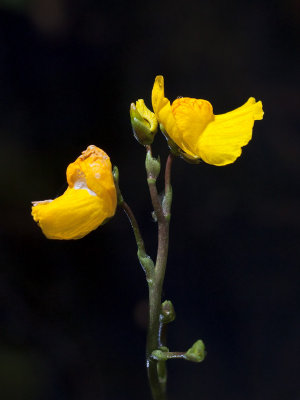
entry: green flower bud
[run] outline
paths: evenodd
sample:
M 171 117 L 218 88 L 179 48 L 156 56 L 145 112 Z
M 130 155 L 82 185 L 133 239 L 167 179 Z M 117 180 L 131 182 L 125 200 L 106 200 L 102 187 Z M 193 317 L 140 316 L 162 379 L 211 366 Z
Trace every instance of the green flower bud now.
M 137 255 L 140 263 L 144 271 L 145 271 L 148 284 L 151 285 L 153 284 L 153 278 L 152 280 L 154 268 L 154 263 L 150 257 L 150 256 L 147 255 L 144 250 L 138 249 Z
M 172 302 L 168 300 L 167 300 L 162 303 L 161 310 L 160 319 L 161 323 L 166 324 L 167 324 L 175 320 L 176 315 L 175 312 Z
M 131 123 L 134 135 L 138 142 L 143 145 L 152 145 L 157 129 L 158 123 L 155 114 L 150 111 L 145 105 L 144 100 L 140 99 L 135 104 L 131 103 L 130 109 L 130 113 Z
M 156 350 L 153 351 L 152 354 L 151 354 L 154 359 L 160 361 L 166 361 L 170 358 L 168 357 L 169 353 L 169 349 L 166 347 L 161 347 L 160 349 Z
M 156 180 L 160 172 L 161 165 L 159 156 L 157 159 L 153 157 L 150 150 L 148 150 L 146 156 L 145 165 L 147 173 L 148 173 L 148 177 Z
M 206 355 L 205 346 L 202 340 L 197 340 L 193 345 L 186 353 L 185 355 L 185 359 L 194 362 L 202 362 L 204 359 Z

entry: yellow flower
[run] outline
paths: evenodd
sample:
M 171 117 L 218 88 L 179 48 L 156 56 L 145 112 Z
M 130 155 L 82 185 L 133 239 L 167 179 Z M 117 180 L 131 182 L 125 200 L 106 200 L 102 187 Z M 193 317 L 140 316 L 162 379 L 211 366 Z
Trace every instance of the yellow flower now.
M 62 196 L 52 200 L 33 202 L 32 215 L 48 239 L 80 239 L 112 217 L 115 213 L 117 202 L 116 191 L 112 174 L 111 162 L 107 154 L 98 147 L 91 145 L 78 157 L 76 161 L 70 164 L 67 169 L 67 181 L 69 186 Z
M 171 105 L 169 100 L 164 95 L 164 78 L 158 75 L 155 80 L 152 92 L 152 101 L 153 109 L 158 120 L 166 134 L 184 153 L 188 159 L 196 160 L 201 159 L 207 163 L 212 165 L 221 166 L 232 163 L 241 155 L 241 147 L 245 146 L 251 139 L 254 121 L 263 119 L 263 113 L 261 101 L 256 102 L 253 96 L 242 106 L 230 112 L 219 115 L 214 115 L 212 106 L 208 101 L 204 100 L 189 98 L 178 98 Z

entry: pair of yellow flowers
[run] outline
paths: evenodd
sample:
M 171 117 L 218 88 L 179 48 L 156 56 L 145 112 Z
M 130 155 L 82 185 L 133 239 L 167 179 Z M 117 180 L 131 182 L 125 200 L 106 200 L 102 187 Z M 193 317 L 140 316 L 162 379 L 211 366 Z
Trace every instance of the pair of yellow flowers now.
M 254 122 L 263 118 L 262 101 L 256 102 L 254 98 L 250 98 L 244 105 L 230 112 L 220 115 L 214 115 L 212 106 L 208 101 L 190 98 L 178 98 L 172 104 L 164 95 L 164 80 L 162 76 L 156 76 L 152 93 L 152 103 L 155 116 L 146 108 L 142 100 L 137 101 L 137 109 L 148 121 L 157 120 L 165 134 L 172 140 L 189 159 L 201 159 L 209 164 L 220 166 L 232 163 L 241 155 L 241 147 L 246 145 L 251 139 Z M 114 215 L 117 204 L 117 198 L 110 159 L 104 151 L 93 145 L 88 147 L 76 161 L 68 166 L 67 171 L 68 188 L 63 195 L 53 200 L 33 202 L 32 213 L 34 220 L 38 223 L 46 237 L 50 239 L 77 239 L 82 238 Z

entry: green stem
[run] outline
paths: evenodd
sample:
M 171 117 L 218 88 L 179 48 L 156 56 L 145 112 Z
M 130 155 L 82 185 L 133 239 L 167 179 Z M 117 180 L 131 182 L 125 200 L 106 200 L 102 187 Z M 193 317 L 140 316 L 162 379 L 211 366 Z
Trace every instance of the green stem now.
M 133 230 L 138 249 L 137 255 L 141 265 L 146 275 L 146 278 L 149 285 L 150 286 L 152 282 L 152 277 L 154 270 L 154 266 L 153 262 L 146 252 L 144 243 L 139 227 L 138 223 L 129 205 L 124 201 L 123 196 L 119 204 L 122 208 L 126 214 L 129 220 Z
M 153 400 L 166 400 L 166 380 L 158 376 L 157 360 L 154 360 L 151 356 L 152 351 L 159 348 L 160 342 L 160 323 L 161 301 L 162 291 L 167 261 L 169 241 L 169 231 L 170 211 L 172 199 L 172 193 L 170 181 L 172 157 L 170 154 L 166 163 L 165 178 L 165 193 L 162 205 L 157 191 L 156 180 L 152 177 L 148 175 L 147 179 L 152 203 L 158 222 L 158 246 L 156 262 L 153 278 L 153 283 L 149 287 L 149 320 L 146 355 L 147 359 L 148 378 L 152 393 Z M 152 151 L 149 146 L 146 151 Z
M 144 242 L 142 237 L 141 234 L 138 223 L 129 205 L 123 200 L 120 204 L 127 216 L 129 220 L 133 230 L 137 245 L 138 249 L 142 252 L 146 254 Z
M 165 358 L 163 359 L 165 360 L 159 360 L 159 358 L 155 355 L 154 354 L 154 358 L 157 358 L 159 362 L 164 362 L 168 359 L 182 359 L 186 358 L 186 352 L 174 352 L 164 351 L 163 354 Z

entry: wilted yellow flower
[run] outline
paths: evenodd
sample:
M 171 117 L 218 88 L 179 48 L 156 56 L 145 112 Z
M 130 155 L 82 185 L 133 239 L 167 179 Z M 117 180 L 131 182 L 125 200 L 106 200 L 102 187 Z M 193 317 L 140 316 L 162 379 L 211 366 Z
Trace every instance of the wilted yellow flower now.
M 164 80 L 163 76 L 157 76 L 154 85 L 152 92 L 152 99 L 153 109 L 159 122 L 163 127 L 168 137 L 191 159 L 201 159 L 207 163 L 212 165 L 221 166 L 232 163 L 241 155 L 241 147 L 245 146 L 251 139 L 254 122 L 263 118 L 262 101 L 257 101 L 252 97 L 242 106 L 230 112 L 218 115 L 214 115 L 212 106 L 208 101 L 199 99 L 189 98 L 178 98 L 171 105 L 169 100 L 164 95 Z
M 91 145 L 78 157 L 76 161 L 70 164 L 67 169 L 67 181 L 69 186 L 62 196 L 52 200 L 33 202 L 32 215 L 48 239 L 79 239 L 83 237 L 103 223 L 115 214 L 117 202 L 116 191 L 112 173 L 112 169 L 110 160 L 107 154 L 98 147 Z

